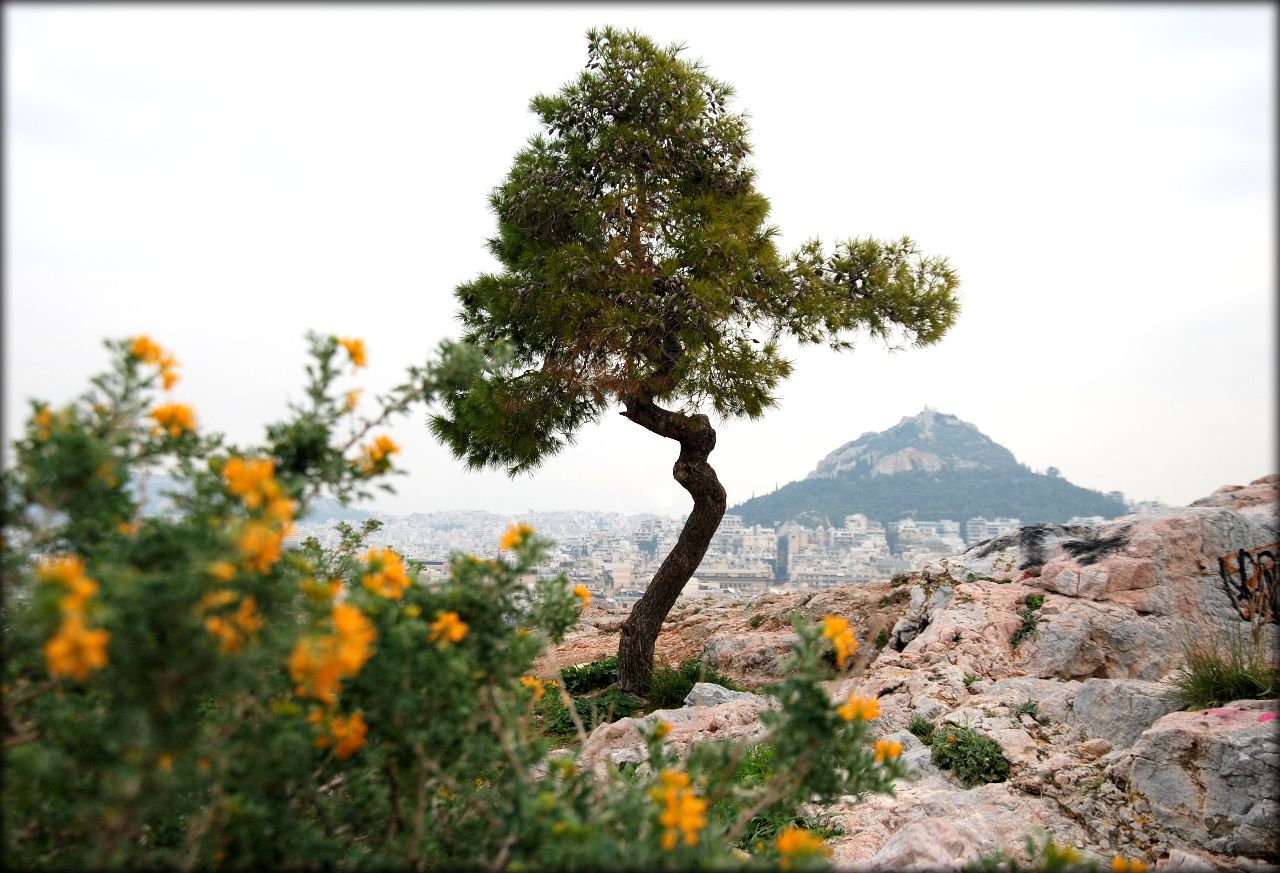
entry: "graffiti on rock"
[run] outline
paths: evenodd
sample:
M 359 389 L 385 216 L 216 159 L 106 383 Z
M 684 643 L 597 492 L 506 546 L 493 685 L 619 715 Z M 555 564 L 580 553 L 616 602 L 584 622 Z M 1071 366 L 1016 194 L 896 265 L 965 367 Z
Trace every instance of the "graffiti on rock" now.
M 1250 550 L 1240 549 L 1218 558 L 1219 571 L 1224 587 L 1241 617 L 1247 620 L 1255 619 L 1280 624 L 1280 588 L 1277 584 L 1276 554 L 1280 552 L 1280 541 Z

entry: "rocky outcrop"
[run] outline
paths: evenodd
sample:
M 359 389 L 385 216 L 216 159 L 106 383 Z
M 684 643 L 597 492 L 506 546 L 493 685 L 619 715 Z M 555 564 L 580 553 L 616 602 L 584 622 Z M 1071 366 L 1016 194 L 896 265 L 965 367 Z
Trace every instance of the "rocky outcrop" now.
M 1181 711 L 1168 682 L 1182 663 L 1184 641 L 1200 633 L 1254 627 L 1274 651 L 1278 627 L 1268 586 L 1275 584 L 1274 565 L 1266 562 L 1280 536 L 1275 475 L 1153 518 L 1123 518 L 1096 528 L 1036 524 L 925 567 L 902 585 L 849 586 L 816 594 L 772 595 L 734 607 L 673 614 L 666 646 L 701 655 L 730 676 L 757 685 L 771 681 L 792 638 L 785 617 L 842 614 L 859 632 L 861 659 L 849 673 L 827 684 L 834 704 L 853 693 L 879 700 L 878 733 L 898 741 L 916 778 L 898 783 L 894 797 L 852 798 L 823 810 L 845 833 L 828 841 L 838 867 L 853 869 L 957 869 L 998 848 L 1021 857 L 1024 837 L 1039 831 L 1105 862 L 1116 854 L 1143 858 L 1157 870 L 1275 870 L 1280 853 L 1280 704 L 1245 699 L 1202 712 Z M 748 742 L 764 735 L 757 716 L 770 702 L 702 687 L 683 709 L 651 714 L 673 724 L 669 740 L 680 753 L 699 738 L 733 736 Z M 1010 764 L 1006 780 L 966 789 L 953 774 L 935 767 L 929 747 L 906 730 L 914 720 L 925 719 L 941 731 L 964 725 L 996 743 Z M 643 758 L 643 742 L 634 719 L 596 729 L 583 753 L 595 766 Z M 890 644 L 878 650 L 868 642 L 883 630 Z

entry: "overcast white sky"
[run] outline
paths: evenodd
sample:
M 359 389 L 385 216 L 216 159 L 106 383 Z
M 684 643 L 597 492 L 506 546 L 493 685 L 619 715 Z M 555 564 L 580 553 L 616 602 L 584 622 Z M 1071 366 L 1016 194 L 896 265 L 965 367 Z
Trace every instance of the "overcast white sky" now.
M 107 362 L 100 338 L 148 333 L 182 361 L 175 399 L 195 405 L 201 426 L 248 444 L 300 393 L 307 329 L 365 338 L 370 362 L 359 383 L 382 391 L 446 337 L 457 335 L 453 287 L 494 265 L 483 244 L 495 227 L 485 199 L 536 125 L 527 100 L 575 78 L 585 61 L 587 27 L 635 27 L 661 42 L 683 41 L 751 114 L 759 190 L 770 198 L 784 249 L 811 238 L 912 235 L 927 252 L 947 255 L 962 277 L 962 316 L 938 347 L 891 354 L 868 342 L 851 353 L 804 349 L 778 407 L 757 422 L 723 422 L 713 459 L 733 503 L 805 476 L 827 452 L 869 430 L 882 430 L 927 405 L 973 423 L 1035 470 L 1056 465 L 1075 484 L 1178 504 L 1276 470 L 1274 6 L 576 5 L 341 7 L 5 5 L 5 444 L 17 433 L 29 396 L 64 404 Z M 409 475 L 372 507 L 395 513 L 471 508 L 509 513 L 572 508 L 683 514 L 691 503 L 670 477 L 676 446 L 612 414 L 530 477 L 465 472 L 428 434 L 421 411 L 391 429 Z

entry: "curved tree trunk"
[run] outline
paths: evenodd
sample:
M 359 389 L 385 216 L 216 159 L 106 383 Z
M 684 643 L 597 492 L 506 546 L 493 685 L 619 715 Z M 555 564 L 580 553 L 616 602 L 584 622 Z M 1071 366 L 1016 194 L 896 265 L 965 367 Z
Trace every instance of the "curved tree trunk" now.
M 619 687 L 624 691 L 640 694 L 647 693 L 653 664 L 655 644 L 665 618 L 702 560 L 726 509 L 727 495 L 707 457 L 715 447 L 716 435 L 706 415 L 690 416 L 659 407 L 650 400 L 632 399 L 626 402 L 624 416 L 657 434 L 678 441 L 681 452 L 673 468 L 674 479 L 693 496 L 694 505 L 675 546 L 663 562 L 644 593 L 620 628 L 618 663 Z

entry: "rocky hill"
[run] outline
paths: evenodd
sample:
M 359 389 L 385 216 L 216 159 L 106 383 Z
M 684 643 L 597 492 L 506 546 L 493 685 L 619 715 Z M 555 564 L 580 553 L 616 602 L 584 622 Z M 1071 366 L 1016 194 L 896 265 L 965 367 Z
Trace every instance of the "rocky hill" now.
M 1276 870 L 1280 840 L 1280 701 L 1243 699 L 1207 710 L 1186 711 L 1172 698 L 1170 681 L 1182 663 L 1182 640 L 1232 629 L 1260 628 L 1271 653 L 1280 641 L 1274 557 L 1280 538 L 1275 475 L 1228 489 L 1156 518 L 1123 517 L 1091 530 L 1039 523 L 932 564 L 900 582 L 849 586 L 727 604 L 680 600 L 659 638 L 658 651 L 672 661 L 696 654 L 750 688 L 776 680 L 778 659 L 794 641 L 787 617 L 840 614 L 859 629 L 860 659 L 847 674 L 826 683 L 834 706 L 855 693 L 879 700 L 878 733 L 900 743 L 917 777 L 899 783 L 894 797 L 878 796 L 809 812 L 826 814 L 844 833 L 828 840 L 836 866 L 848 869 L 958 869 L 998 849 L 1024 859 L 1023 838 L 1042 831 L 1107 865 L 1115 854 L 1143 857 L 1156 870 Z M 768 696 L 726 693 L 704 685 L 684 708 L 650 714 L 674 725 L 667 740 L 678 753 L 700 737 L 755 739 L 765 734 L 758 714 L 771 705 Z M 930 748 L 907 729 L 915 718 L 952 734 L 966 726 L 995 743 L 1010 766 L 1005 779 L 967 787 L 935 763 Z M 621 613 L 594 608 L 553 656 L 558 664 L 579 663 L 616 650 Z M 597 771 L 644 756 L 633 718 L 595 729 L 580 756 Z
M 842 524 L 845 516 L 858 513 L 885 524 L 906 517 L 963 521 L 972 517 L 1014 517 L 1029 522 L 1064 522 L 1074 516 L 1116 517 L 1128 511 L 1122 502 L 1074 485 L 1058 475 L 1036 474 L 1017 461 L 1011 452 L 957 417 L 927 409 L 883 432 L 868 432 L 828 454 L 804 480 L 790 483 L 770 494 L 756 497 L 730 509 L 748 524 L 774 525 L 786 521 Z

